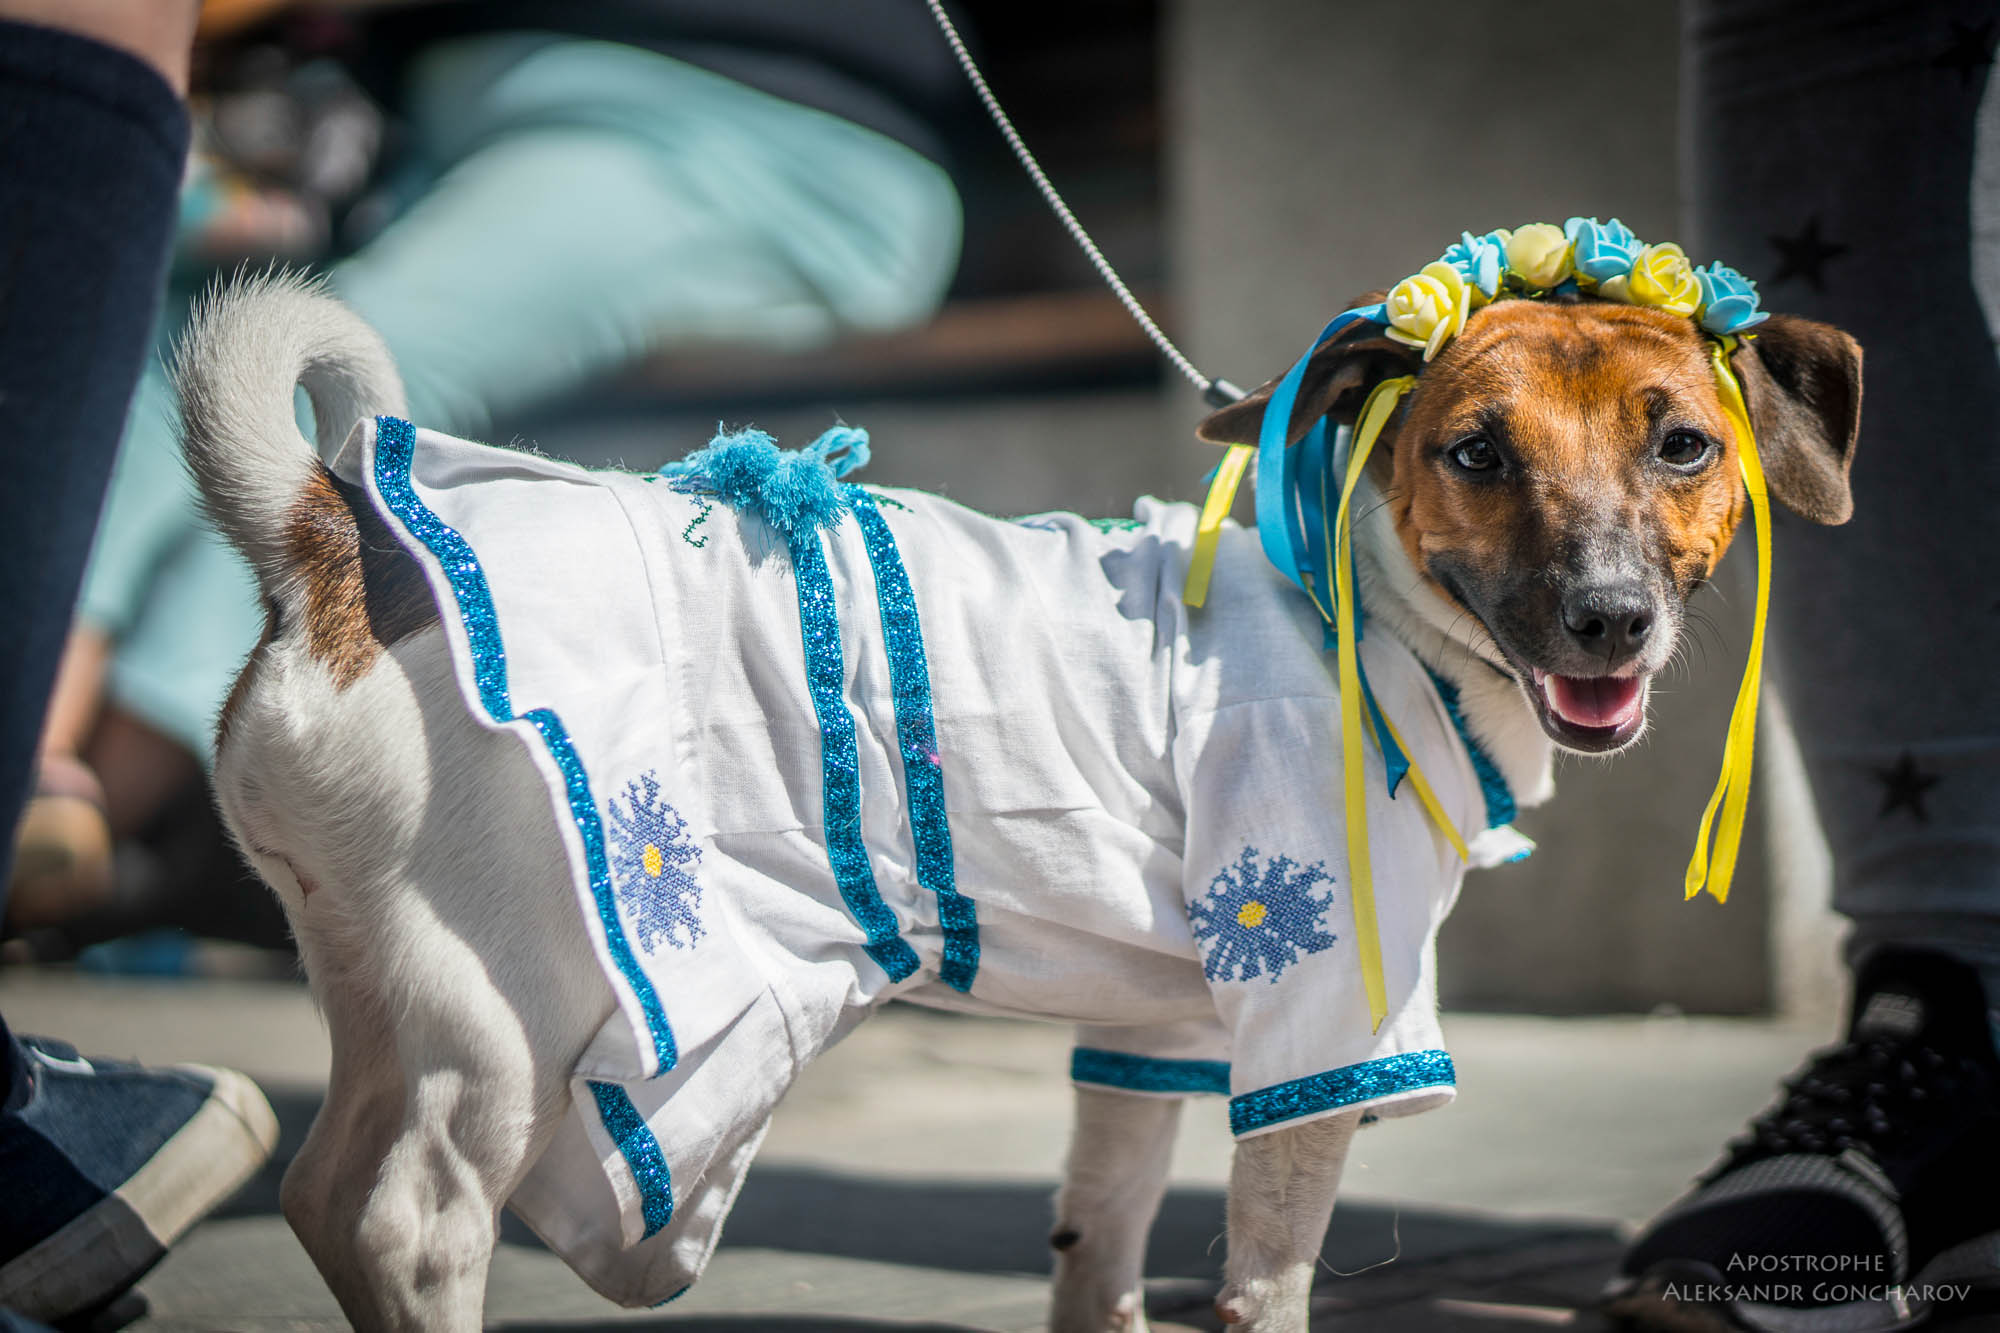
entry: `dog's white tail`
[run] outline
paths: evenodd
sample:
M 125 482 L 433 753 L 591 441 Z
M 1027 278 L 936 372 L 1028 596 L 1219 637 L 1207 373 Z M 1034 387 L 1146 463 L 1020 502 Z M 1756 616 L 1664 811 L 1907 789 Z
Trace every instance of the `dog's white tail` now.
M 317 282 L 286 272 L 273 272 L 215 285 L 198 301 L 174 359 L 173 377 L 182 411 L 184 452 L 211 520 L 252 565 L 267 595 L 280 595 L 292 571 L 285 536 L 291 509 L 321 471 L 320 454 L 297 428 L 293 391 L 303 384 L 313 405 L 321 449 L 331 452 L 363 416 L 406 414 L 404 389 L 387 349 L 375 331 Z

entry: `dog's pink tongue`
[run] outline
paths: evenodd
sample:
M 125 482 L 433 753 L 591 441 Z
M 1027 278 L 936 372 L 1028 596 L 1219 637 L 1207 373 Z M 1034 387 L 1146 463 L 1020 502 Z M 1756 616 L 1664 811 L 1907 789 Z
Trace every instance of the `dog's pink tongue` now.
M 1615 728 L 1624 726 L 1632 720 L 1641 704 L 1642 682 L 1638 677 L 1603 677 L 1581 678 L 1553 675 L 1546 678 L 1547 697 L 1552 708 L 1566 721 L 1576 726 L 1592 728 Z

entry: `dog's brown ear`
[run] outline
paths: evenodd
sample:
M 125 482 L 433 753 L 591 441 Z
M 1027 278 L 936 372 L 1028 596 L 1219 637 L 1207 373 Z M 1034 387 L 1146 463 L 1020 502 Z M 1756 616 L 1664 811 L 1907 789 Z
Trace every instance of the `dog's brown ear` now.
M 1860 423 L 1862 350 L 1853 338 L 1832 326 L 1796 317 L 1773 315 L 1731 358 L 1742 386 L 1770 493 L 1800 516 L 1822 524 L 1841 524 L 1851 517 L 1853 505 L 1849 476 Z
M 1388 377 L 1416 372 L 1422 366 L 1421 351 L 1381 335 L 1376 324 L 1359 323 L 1317 348 L 1309 361 L 1288 423 L 1287 444 L 1300 440 L 1319 417 L 1331 413 L 1337 422 L 1352 425 L 1373 386 Z M 1213 444 L 1256 444 L 1266 404 L 1279 380 L 1266 381 L 1241 400 L 1211 414 L 1196 429 L 1197 438 Z M 1379 291 L 1359 298 L 1352 305 L 1375 304 L 1384 297 Z

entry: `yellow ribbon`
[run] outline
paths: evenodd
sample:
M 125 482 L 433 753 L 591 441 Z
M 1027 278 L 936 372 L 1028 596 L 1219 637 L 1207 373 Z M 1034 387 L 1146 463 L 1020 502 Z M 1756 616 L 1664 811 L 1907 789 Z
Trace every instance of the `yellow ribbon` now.
M 1766 484 L 1740 384 L 1728 359 L 1738 340 L 1726 336 L 1711 348 L 1711 365 L 1721 403 L 1737 438 L 1741 472 L 1749 495 L 1755 533 L 1757 576 L 1752 635 L 1745 671 L 1731 715 L 1719 779 L 1701 819 L 1696 846 L 1686 872 L 1685 895 L 1690 900 L 1705 888 L 1720 902 L 1726 902 L 1740 848 L 1750 785 L 1770 583 L 1771 547 L 1769 503 Z M 1711 825 L 1714 829 L 1714 851 L 1710 854 Z
M 1387 738 L 1377 734 L 1378 748 L 1386 755 L 1392 744 L 1406 761 L 1405 778 L 1416 792 L 1422 805 L 1463 861 L 1470 861 L 1469 848 L 1424 775 L 1413 753 L 1388 715 L 1378 707 L 1371 711 L 1374 717 L 1388 733 Z M 1316 607 L 1343 638 L 1351 634 L 1358 641 L 1358 626 L 1338 621 L 1320 601 L 1312 581 L 1308 576 L 1305 586 Z M 1368 438 L 1362 458 L 1365 463 L 1386 418 L 1394 412 L 1395 399 L 1391 399 Z M 1344 496 L 1351 496 L 1360 474 L 1350 458 L 1348 477 L 1344 479 Z M 1321 510 L 1323 523 L 1333 509 L 1326 503 L 1325 480 L 1321 477 Z M 1325 537 L 1325 548 L 1332 552 L 1340 549 L 1334 537 L 1330 534 Z M 1343 732 L 1343 744 L 1358 746 L 1359 740 L 1347 740 L 1355 734 L 1351 730 Z M 1339 506 L 1343 517 L 1351 512 L 1351 500 Z M 1396 399 L 1409 392 L 1411 386 L 1406 385 L 1396 390 Z M 1367 404 L 1365 404 L 1361 425 L 1367 426 Z M 1345 568 L 1352 574 L 1351 553 Z M 1336 596 L 1341 588 L 1336 576 Z
M 1211 577 L 1223 523 L 1230 511 L 1249 462 L 1256 452 L 1255 445 L 1231 444 L 1217 468 L 1198 521 L 1196 539 L 1184 588 L 1183 600 L 1185 605 L 1198 608 L 1204 604 Z
M 1339 702 L 1341 714 L 1346 826 L 1350 891 L 1360 964 L 1371 1017 L 1371 1031 L 1378 1031 L 1387 1014 L 1387 998 L 1372 880 L 1367 821 L 1362 714 L 1363 701 L 1358 659 L 1357 602 L 1353 581 L 1351 501 L 1366 463 L 1381 432 L 1401 400 L 1417 383 L 1413 375 L 1383 380 L 1369 395 L 1358 423 L 1337 509 L 1335 543 L 1331 558 L 1334 569 Z

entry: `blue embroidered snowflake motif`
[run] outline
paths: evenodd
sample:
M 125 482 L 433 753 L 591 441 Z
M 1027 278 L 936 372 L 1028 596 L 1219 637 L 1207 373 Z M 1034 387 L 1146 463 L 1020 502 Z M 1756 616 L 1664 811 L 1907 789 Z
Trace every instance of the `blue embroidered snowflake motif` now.
M 1283 970 L 1304 956 L 1324 951 L 1336 943 L 1337 936 L 1320 930 L 1320 921 L 1332 903 L 1331 889 L 1323 899 L 1314 895 L 1315 886 L 1332 882 L 1321 861 L 1302 867 L 1282 854 L 1260 868 L 1258 850 L 1247 845 L 1236 863 L 1218 872 L 1205 895 L 1189 904 L 1189 917 L 1204 954 L 1204 973 L 1211 981 L 1249 981 L 1266 974 L 1274 984 Z
M 622 801 L 616 796 L 607 801 L 607 830 L 613 870 L 621 895 L 635 927 L 640 948 L 652 954 L 661 939 L 676 948 L 690 948 L 707 933 L 698 916 L 702 890 L 693 873 L 700 862 L 700 847 L 687 833 L 686 821 L 660 797 L 660 782 L 653 771 L 626 785 Z

